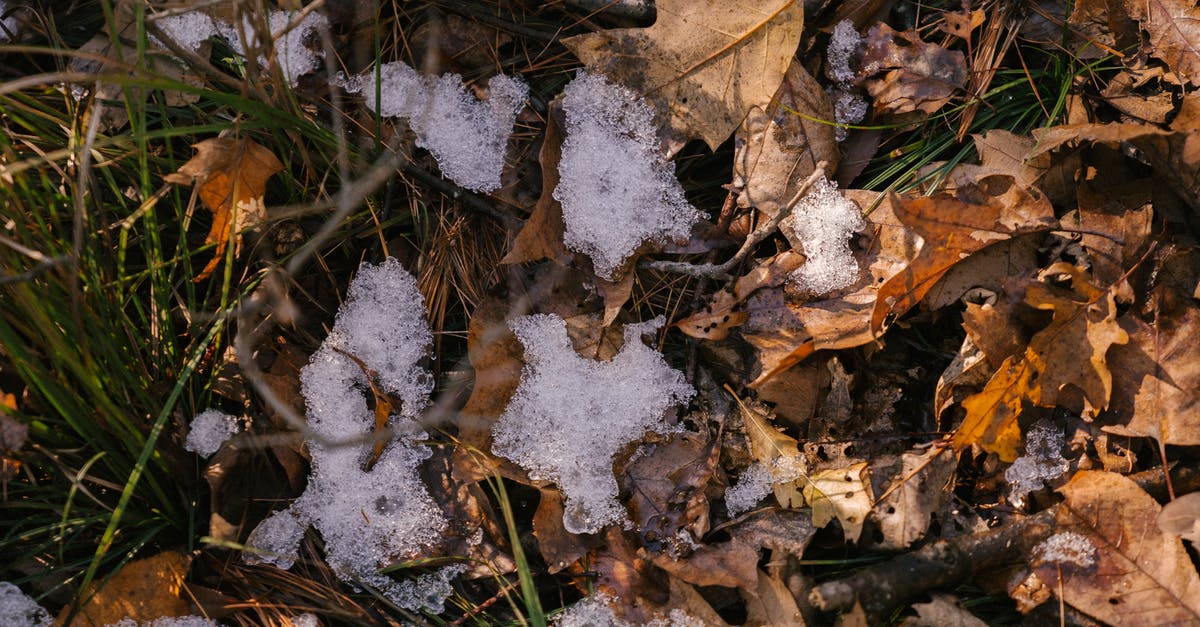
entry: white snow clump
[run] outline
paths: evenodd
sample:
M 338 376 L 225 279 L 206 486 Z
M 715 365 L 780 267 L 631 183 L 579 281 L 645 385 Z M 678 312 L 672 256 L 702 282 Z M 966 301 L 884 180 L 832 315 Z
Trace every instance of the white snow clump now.
M 153 23 L 169 38 L 181 47 L 194 52 L 199 50 L 202 44 L 212 37 L 222 35 L 228 27 L 227 23 L 221 21 L 200 11 L 188 11 L 188 12 L 172 15 L 155 19 Z M 162 46 L 162 42 L 152 35 L 150 40 Z
M 688 238 L 692 226 L 703 217 L 686 199 L 675 174 L 675 166 L 660 150 L 651 109 L 637 94 L 600 76 L 582 72 L 564 88 L 563 108 L 567 122 L 559 167 L 560 180 L 552 195 L 561 203 L 565 228 L 564 241 L 568 248 L 591 257 L 597 275 L 608 279 L 647 240 L 659 243 Z
M 612 595 L 602 592 L 596 592 L 579 601 L 555 618 L 552 624 L 556 627 L 634 627 L 634 624 L 619 618 L 612 609 L 617 601 Z M 641 624 L 645 627 L 704 627 L 705 623 L 676 607 L 665 618 L 656 618 Z
M 371 70 L 345 82 L 344 87 L 351 93 L 362 93 L 369 107 L 378 110 L 381 116 L 407 118 L 416 138 L 417 145 L 430 151 L 445 176 L 465 188 L 482 193 L 500 188 L 507 142 L 517 115 L 524 105 L 529 87 L 520 79 L 497 74 L 488 81 L 489 98 L 481 102 L 469 94 L 460 76 L 448 73 L 439 77 L 424 77 L 403 62 L 393 62 L 379 66 L 378 95 L 375 71 Z
M 524 347 L 525 365 L 516 394 L 493 428 L 493 451 L 523 466 L 533 478 L 557 483 L 565 495 L 564 528 L 573 533 L 596 533 L 609 524 L 629 525 L 627 514 L 617 500 L 618 486 L 612 471 L 613 458 L 620 448 L 650 432 L 666 433 L 670 428 L 663 418 L 670 409 L 691 399 L 694 391 L 681 374 L 666 363 L 662 356 L 639 339 L 663 325 L 663 318 L 625 326 L 623 349 L 607 363 L 580 357 L 573 348 L 563 319 L 553 314 L 537 314 L 514 319 L 510 325 Z
M 1040 420 L 1031 426 L 1025 437 L 1025 455 L 1017 458 L 1005 473 L 1005 478 L 1010 484 L 1010 502 L 1017 507 L 1023 507 L 1028 493 L 1044 488 L 1044 482 L 1058 478 L 1070 468 L 1069 462 L 1062 457 L 1061 449 L 1065 442 L 1065 437 L 1062 431 L 1051 422 L 1044 420 Z
M 308 439 L 313 467 L 305 493 L 289 508 L 271 515 L 252 532 L 247 544 L 257 550 L 245 558 L 288 568 L 294 563 L 305 528 L 311 523 L 324 537 L 327 561 L 343 579 L 360 581 L 375 587 L 396 604 L 409 609 L 440 612 L 452 577 L 464 568 L 454 565 L 426 577 L 427 585 L 399 582 L 378 573 L 379 566 L 411 556 L 439 541 L 447 522 L 419 477 L 417 466 L 431 454 L 414 440 L 423 435 L 415 419 L 429 403 L 433 377 L 421 364 L 433 337 L 424 317 L 423 301 L 414 278 L 392 257 L 378 266 L 364 264 L 350 286 L 348 296 L 328 337 L 301 373 L 301 387 L 308 406 L 308 424 L 317 437 Z M 368 404 L 369 380 L 352 355 L 378 374 L 377 386 L 400 401 L 389 423 L 402 434 L 386 446 L 371 470 L 363 470 L 372 453 L 372 443 L 346 443 L 373 431 L 374 415 Z
M 837 189 L 836 185 L 825 178 L 820 178 L 794 208 L 792 214 L 783 221 L 781 227 L 790 240 L 801 244 L 807 260 L 788 277 L 792 285 L 801 290 L 819 296 L 854 284 L 859 278 L 859 267 L 847 243 L 855 232 L 865 228 L 866 224 L 857 205 L 843 196 Z
M 4 625 L 15 625 L 33 627 L 47 627 L 53 623 L 53 619 L 47 610 L 43 608 L 32 598 L 24 594 L 16 585 L 9 582 L 0 582 L 0 617 Z
M 1081 567 L 1086 568 L 1096 563 L 1098 556 L 1098 551 L 1095 545 L 1086 536 L 1073 532 L 1063 532 L 1052 535 L 1034 547 L 1032 553 L 1035 558 L 1043 562 L 1061 565 L 1072 564 Z
M 296 21 L 300 11 L 270 11 L 267 20 L 267 26 L 270 32 L 270 47 L 288 84 L 295 86 L 303 75 L 318 69 L 321 62 L 320 44 L 317 39 L 321 28 L 328 28 L 327 18 L 320 11 L 312 11 Z M 253 21 L 245 19 L 240 28 L 227 23 L 220 24 L 220 32 L 230 44 L 231 50 L 245 57 L 249 51 L 268 48 L 268 42 L 260 40 Z M 265 66 L 269 63 L 265 56 L 258 56 L 259 66 Z M 315 50 L 307 45 L 313 41 Z
M 216 453 L 224 442 L 237 433 L 238 425 L 236 418 L 215 409 L 208 409 L 193 418 L 190 429 L 185 441 L 185 449 L 198 454 L 204 457 L 208 457 Z
M 852 84 L 856 76 L 856 72 L 851 66 L 851 60 L 862 46 L 862 38 L 850 20 L 842 20 L 834 28 L 827 50 L 827 74 L 836 84 L 826 91 L 834 102 L 834 122 L 840 126 L 835 127 L 835 137 L 839 143 L 848 137 L 848 129 L 839 125 L 855 124 L 863 120 L 868 110 L 868 104 L 855 90 Z
M 725 490 L 724 499 L 727 511 L 731 517 L 736 517 L 749 510 L 770 494 L 775 485 L 795 481 L 804 475 L 805 469 L 802 463 L 795 457 L 778 457 L 769 464 L 759 461 L 754 463 L 744 470 L 736 483 Z
M 211 619 L 199 616 L 187 616 L 183 617 L 162 617 L 148 621 L 139 622 L 133 618 L 127 617 L 109 626 L 112 627 L 219 627 L 219 623 Z
M 0 0 L 0 44 L 16 38 L 20 33 L 24 21 L 19 14 L 23 8 L 19 6 L 9 6 L 5 0 Z

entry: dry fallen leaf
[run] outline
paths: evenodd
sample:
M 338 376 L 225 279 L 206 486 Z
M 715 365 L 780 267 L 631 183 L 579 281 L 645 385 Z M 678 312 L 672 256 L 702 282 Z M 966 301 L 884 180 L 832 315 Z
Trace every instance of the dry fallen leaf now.
M 667 553 L 672 556 L 688 555 L 696 544 L 709 530 L 709 505 L 704 489 L 711 479 L 720 450 L 719 443 L 695 433 L 683 432 L 671 434 L 665 441 L 642 444 L 641 453 L 617 471 L 623 492 L 631 495 L 628 504 L 636 528 L 640 533 L 643 544 L 650 553 Z
M 820 471 L 812 474 L 806 479 L 803 494 L 813 510 L 813 524 L 817 527 L 823 527 L 836 517 L 841 523 L 846 541 L 852 543 L 857 541 L 861 533 L 863 525 L 872 508 L 872 497 L 870 487 L 868 466 L 866 462 L 860 462 L 843 468 Z
M 874 511 L 884 538 L 883 547 L 895 549 L 904 549 L 923 537 L 931 522 L 931 515 L 942 508 L 951 496 L 948 486 L 957 464 L 957 457 L 944 448 L 933 447 L 923 453 L 907 452 L 901 456 L 902 463 L 898 472 L 885 493 L 874 505 Z
M 804 257 L 793 251 L 786 251 L 762 262 L 735 282 L 732 291 L 722 290 L 716 293 L 709 304 L 702 310 L 674 324 L 687 335 L 700 339 L 720 340 L 726 338 L 731 330 L 748 320 L 748 314 L 743 311 L 734 311 L 736 307 L 746 300 L 753 292 L 766 287 L 778 287 L 798 268 L 804 263 Z
M 805 503 L 800 488 L 805 483 L 803 479 L 795 477 L 805 472 L 806 468 L 805 458 L 800 453 L 797 440 L 783 433 L 769 422 L 771 415 L 770 411 L 760 404 L 736 398 L 751 451 L 756 461 L 764 465 L 771 473 L 775 481 L 771 487 L 779 506 L 786 508 L 799 508 Z
M 1200 47 L 1197 43 L 1200 39 L 1200 9 L 1191 0 L 1133 0 L 1125 2 L 1129 16 L 1141 23 L 1142 29 L 1148 33 L 1147 51 L 1152 56 L 1163 60 L 1171 70 L 1185 82 L 1200 86 Z
M 562 150 L 562 117 L 561 98 L 551 105 L 539 155 L 542 175 L 542 192 L 531 214 L 515 238 L 511 248 L 500 263 L 507 264 L 523 263 L 545 259 L 557 260 L 569 254 L 563 241 L 565 227 L 561 205 L 552 195 L 559 182 L 558 166 Z
M 1098 471 L 1081 471 L 1060 491 L 1066 499 L 1057 509 L 1057 533 L 1034 548 L 1032 565 L 1037 576 L 1068 604 L 1107 624 L 1118 625 L 1179 625 L 1200 623 L 1200 577 L 1179 538 L 1160 531 L 1156 523 L 1161 507 L 1131 479 L 1114 473 Z
M 1189 541 L 1194 545 L 1200 542 L 1200 492 L 1194 492 L 1179 497 L 1166 504 L 1156 518 L 1156 523 L 1160 531 L 1167 535 L 1176 536 Z
M 840 157 L 833 126 L 822 121 L 834 120 L 833 110 L 824 91 L 797 60 L 789 66 L 786 76 L 769 105 L 753 107 L 736 134 L 733 185 L 740 190 L 738 205 L 744 208 L 752 206 L 772 218 L 786 202 L 793 197 L 798 187 L 815 169 L 818 163 L 825 161 L 829 172 L 836 171 Z
M 954 625 L 958 627 L 986 627 L 986 623 L 958 604 L 957 599 L 951 595 L 941 594 L 933 594 L 931 603 L 913 603 L 912 608 L 917 611 L 918 616 L 906 618 L 900 625 L 904 627 L 940 627 L 948 625 Z
M 1041 281 L 1031 283 L 1026 290 L 1024 302 L 1034 307 L 1054 311 L 1051 323 L 1033 336 L 1023 353 L 1009 357 L 1002 363 L 982 391 L 962 402 L 967 415 L 951 441 L 956 448 L 977 444 L 985 450 L 997 453 L 1002 461 L 1011 462 L 1018 456 L 1021 435 L 1017 420 L 1026 404 L 1053 407 L 1059 403 L 1061 394 L 1081 393 L 1093 414 L 1108 405 L 1112 389 L 1112 375 L 1105 359 L 1111 345 L 1127 343 L 1129 337 L 1116 321 L 1116 305 L 1112 290 L 1095 287 L 1082 271 L 1067 263 L 1056 263 L 1043 272 L 1043 278 L 1070 276 L 1071 288 L 1067 289 Z
M 88 600 L 81 606 L 72 623 L 73 626 L 102 627 L 130 618 L 140 623 L 167 617 L 180 617 L 189 615 L 189 604 L 179 596 L 192 559 L 176 551 L 165 551 L 154 556 L 129 562 L 104 582 L 93 584 L 94 594 L 81 596 Z M 62 624 L 71 608 L 67 606 L 59 615 L 56 624 Z
M 193 145 L 197 154 L 174 173 L 164 176 L 164 181 L 185 185 L 195 185 L 202 201 L 213 213 L 213 222 L 205 243 L 216 245 L 214 257 L 193 280 L 198 282 L 210 276 L 223 257 L 231 234 L 235 236 L 235 258 L 240 254 L 243 231 L 258 227 L 266 217 L 264 197 L 267 180 L 285 167 L 269 149 L 248 139 L 212 138 Z
M 752 107 L 766 105 L 779 87 L 798 45 L 803 25 L 803 5 L 795 0 L 775 0 L 769 3 L 715 0 L 661 0 L 656 3 L 657 21 L 648 28 L 613 29 L 567 38 L 561 41 L 589 68 L 645 96 L 668 132 L 672 154 L 690 138 L 703 138 L 713 151 L 734 131 Z
M 746 602 L 747 625 L 787 625 L 797 627 L 802 627 L 806 624 L 795 598 L 780 578 L 758 570 L 757 585 L 752 588 L 741 590 Z
M 959 188 L 954 196 L 946 195 L 896 197 L 892 203 L 897 218 L 923 238 L 920 254 L 904 269 L 879 286 L 871 319 L 871 328 L 877 333 L 881 331 L 887 318 L 899 316 L 917 304 L 952 267 L 971 254 L 1018 234 L 1049 230 L 1056 225 L 1053 208 L 1043 195 L 1034 188 L 1023 188 L 1010 177 L 999 175 L 982 178 L 976 186 Z
M 965 57 L 961 52 L 948 50 L 932 43 L 922 41 L 915 31 L 896 31 L 881 23 L 872 27 L 866 35 L 858 74 L 860 79 L 886 72 L 881 78 L 866 78 L 865 84 L 876 109 L 894 114 L 903 114 L 918 111 L 931 114 L 936 112 L 962 90 L 966 83 L 967 73 Z

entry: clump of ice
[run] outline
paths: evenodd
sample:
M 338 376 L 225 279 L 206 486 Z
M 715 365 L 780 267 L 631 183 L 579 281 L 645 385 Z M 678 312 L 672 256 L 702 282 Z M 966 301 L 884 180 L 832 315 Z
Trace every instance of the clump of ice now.
M 596 592 L 581 600 L 556 617 L 552 624 L 558 627 L 633 627 L 633 624 L 618 617 L 613 609 L 617 601 L 612 595 L 602 592 Z M 704 627 L 705 623 L 681 609 L 675 608 L 665 617 L 656 618 L 640 624 L 646 627 Z
M 416 137 L 417 145 L 429 150 L 437 161 L 444 175 L 466 189 L 484 192 L 500 188 L 506 145 L 517 115 L 523 107 L 529 88 L 521 79 L 500 75 L 492 77 L 488 84 L 489 98 L 481 102 L 469 94 L 460 76 L 453 74 L 431 77 L 422 76 L 401 61 L 380 65 L 378 81 L 373 70 L 344 83 L 350 93 L 362 93 L 370 107 L 379 111 L 380 116 L 406 118 Z
M 533 478 L 555 482 L 565 494 L 564 527 L 572 533 L 594 533 L 611 524 L 629 525 L 626 512 L 616 499 L 618 487 L 612 471 L 613 458 L 620 448 L 650 432 L 665 433 L 670 429 L 664 419 L 667 411 L 689 400 L 695 392 L 679 372 L 671 368 L 659 353 L 642 343 L 640 335 L 652 332 L 663 324 L 663 318 L 625 326 L 623 349 L 607 363 L 580 357 L 574 350 L 563 319 L 553 314 L 539 314 L 515 319 L 510 325 L 524 347 L 525 365 L 517 391 L 493 429 L 493 451 L 523 466 Z
M 1009 501 L 1016 507 L 1023 507 L 1026 495 L 1044 487 L 1044 482 L 1058 478 L 1069 469 L 1069 462 L 1062 457 L 1061 450 L 1065 440 L 1062 430 L 1049 421 L 1040 420 L 1031 426 L 1025 437 L 1025 455 L 1017 458 L 1004 474 L 1010 485 Z
M 208 409 L 193 418 L 190 429 L 185 441 L 185 449 L 205 457 L 215 454 L 224 442 L 237 433 L 238 429 L 237 419 L 216 409 Z
M 853 234 L 865 227 L 865 222 L 857 205 L 844 197 L 828 179 L 820 178 L 795 207 L 791 215 L 785 219 L 781 227 L 792 242 L 800 242 L 806 257 L 805 262 L 788 277 L 794 287 L 814 295 L 822 295 L 854 284 L 859 279 L 859 267 L 849 247 L 849 241 Z
M 23 20 L 17 15 L 21 8 L 11 6 L 4 0 L 0 0 L 0 44 L 15 39 L 20 33 Z
M 688 237 L 692 226 L 703 217 L 686 199 L 675 174 L 675 167 L 660 150 L 651 109 L 637 94 L 602 77 L 582 72 L 564 90 L 563 110 L 567 121 L 559 168 L 560 180 L 552 195 L 561 203 L 565 227 L 564 240 L 569 249 L 591 256 L 597 275 L 608 279 L 646 241 L 663 243 Z
M 135 619 L 127 617 L 109 626 L 112 627 L 219 627 L 219 623 L 211 619 L 198 616 L 186 616 L 184 617 L 162 617 L 148 621 L 144 621 L 140 623 Z
M 743 471 L 736 484 L 727 489 L 724 496 L 727 511 L 731 517 L 736 517 L 749 510 L 770 494 L 775 485 L 794 481 L 804 476 L 805 468 L 798 458 L 788 457 L 778 457 L 770 463 L 756 462 Z
M 319 627 L 319 619 L 313 614 L 309 613 L 305 613 L 297 616 L 290 617 L 291 627 Z
M 856 72 L 851 66 L 851 61 L 862 45 L 862 37 L 857 31 L 852 21 L 845 19 L 835 25 L 826 53 L 827 73 L 829 78 L 840 84 L 848 84 L 855 78 Z
M 26 595 L 15 585 L 9 582 L 0 582 L 0 615 L 4 620 L 6 624 L 35 627 L 43 627 L 53 624 L 53 619 L 48 611 L 43 608 L 32 598 Z
M 433 378 L 422 363 L 432 339 L 415 279 L 393 258 L 377 266 L 364 264 L 350 286 L 348 296 L 328 337 L 301 373 L 301 388 L 308 406 L 312 471 L 305 493 L 287 509 L 272 515 L 253 531 L 247 544 L 262 553 L 246 553 L 247 560 L 267 562 L 286 568 L 294 563 L 303 532 L 310 523 L 323 535 L 327 562 L 343 579 L 372 585 L 400 607 L 441 612 L 449 580 L 462 569 L 455 566 L 435 577 L 427 576 L 427 585 L 396 581 L 377 572 L 380 566 L 415 555 L 439 541 L 447 522 L 418 475 L 418 465 L 431 454 L 415 440 L 423 435 L 416 420 L 429 401 Z M 386 445 L 373 467 L 365 469 L 372 452 L 372 442 L 354 442 L 373 432 L 374 416 L 366 396 L 371 391 L 367 374 L 351 355 L 377 376 L 375 383 L 399 402 L 388 422 L 399 435 Z
M 265 24 L 269 32 L 269 38 L 258 32 L 259 24 L 247 18 L 240 27 L 226 23 L 220 24 L 220 32 L 228 41 L 232 50 L 243 57 L 254 51 L 264 52 L 267 48 L 273 51 L 275 59 L 289 85 L 295 86 L 301 76 L 317 69 L 321 63 L 320 43 L 318 38 L 320 30 L 328 27 L 328 21 L 322 13 L 314 10 L 302 16 L 300 11 L 270 11 Z M 269 60 L 261 54 L 258 58 L 259 65 L 266 66 Z
M 1050 563 L 1062 565 L 1071 564 L 1085 568 L 1095 565 L 1098 555 L 1098 551 L 1092 541 L 1085 536 L 1074 532 L 1061 532 L 1051 536 L 1035 546 L 1032 552 L 1034 558 L 1044 563 Z

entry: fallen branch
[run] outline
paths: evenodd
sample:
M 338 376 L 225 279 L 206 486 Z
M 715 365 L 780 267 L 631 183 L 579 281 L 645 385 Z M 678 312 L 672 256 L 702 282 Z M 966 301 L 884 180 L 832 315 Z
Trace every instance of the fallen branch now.
M 769 222 L 751 233 L 734 256 L 723 264 L 694 264 L 686 262 L 662 261 L 648 261 L 640 264 L 643 268 L 690 275 L 697 277 L 728 280 L 732 278 L 728 272 L 741 263 L 757 245 L 771 236 L 777 231 L 783 220 L 790 216 L 795 206 L 819 179 L 825 176 L 826 161 L 820 161 L 813 172 L 799 187 L 794 195 Z

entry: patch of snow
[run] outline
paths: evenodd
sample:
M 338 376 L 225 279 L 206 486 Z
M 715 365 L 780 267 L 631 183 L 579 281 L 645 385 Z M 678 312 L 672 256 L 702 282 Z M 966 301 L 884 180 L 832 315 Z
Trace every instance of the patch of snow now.
M 11 6 L 4 0 L 0 0 L 0 44 L 15 39 L 20 33 L 22 25 L 22 21 L 18 15 L 21 10 L 21 7 Z
M 800 201 L 780 226 L 791 242 L 800 244 L 806 257 L 806 262 L 793 272 L 789 279 L 794 287 L 817 296 L 850 286 L 859 280 L 859 267 L 849 247 L 849 241 L 855 232 L 865 228 L 865 222 L 857 205 L 844 197 L 828 179 L 820 178 Z
M 661 243 L 688 238 L 692 226 L 703 217 L 686 199 L 675 174 L 675 166 L 661 152 L 651 109 L 637 94 L 600 76 L 582 72 L 564 89 L 563 108 L 566 120 L 565 136 L 559 168 L 560 180 L 552 195 L 561 203 L 565 227 L 564 240 L 569 249 L 591 256 L 597 275 L 607 279 L 646 241 Z
M 759 461 L 748 467 L 740 476 L 737 483 L 726 490 L 724 497 L 727 511 L 731 517 L 736 517 L 751 509 L 771 493 L 775 485 L 794 481 L 804 476 L 805 468 L 801 460 L 791 457 L 778 457 L 769 464 Z
M 851 66 L 851 60 L 862 46 L 862 38 L 850 20 L 844 19 L 835 25 L 826 53 L 827 71 L 829 78 L 840 84 L 848 84 L 855 78 L 856 72 Z
M 292 627 L 319 627 L 319 619 L 313 614 L 309 613 L 305 613 L 297 616 L 290 617 L 290 620 Z
M 226 23 L 220 24 L 220 32 L 230 44 L 231 49 L 239 55 L 246 56 L 252 51 L 264 51 L 269 47 L 274 53 L 274 57 L 289 85 L 295 86 L 301 76 L 317 69 L 321 63 L 319 35 L 320 29 L 329 27 L 325 16 L 318 11 L 312 11 L 293 23 L 300 16 L 300 11 L 270 11 L 266 22 L 271 38 L 261 38 L 253 21 L 245 20 L 240 27 Z M 258 56 L 258 64 L 265 67 L 268 63 L 266 56 Z
M 208 409 L 193 418 L 190 429 L 185 441 L 185 449 L 207 458 L 216 453 L 224 442 L 237 433 L 238 429 L 237 419 L 216 409 Z
M 219 627 L 219 623 L 211 619 L 198 616 L 186 616 L 184 617 L 162 617 L 152 620 L 139 622 L 135 619 L 127 617 L 115 623 L 110 624 L 109 627 Z
M 1017 458 L 1004 474 L 1010 485 L 1009 501 L 1016 507 L 1024 507 L 1025 498 L 1029 493 L 1043 488 L 1045 481 L 1058 478 L 1069 469 L 1070 463 L 1061 456 L 1061 449 L 1066 441 L 1062 430 L 1049 421 L 1040 420 L 1031 426 L 1025 437 L 1025 455 Z
M 480 101 L 469 94 L 461 77 L 455 74 L 446 74 L 439 77 L 423 77 L 402 61 L 380 65 L 378 83 L 373 70 L 344 82 L 347 92 L 363 94 L 369 107 L 378 110 L 381 116 L 407 118 L 416 138 L 417 145 L 430 151 L 445 176 L 464 188 L 487 193 L 500 187 L 507 141 L 517 115 L 524 105 L 529 87 L 520 79 L 497 74 L 488 81 L 488 100 Z
M 625 326 L 623 349 L 608 362 L 581 358 L 574 350 L 562 317 L 544 313 L 517 318 L 509 324 L 525 348 L 525 364 L 519 385 L 510 403 L 493 428 L 493 452 L 520 464 L 533 478 L 555 482 L 565 494 L 564 527 L 572 533 L 594 533 L 611 524 L 629 525 L 627 514 L 617 500 L 618 487 L 612 471 L 613 458 L 621 448 L 651 432 L 666 433 L 670 428 L 663 419 L 669 410 L 690 400 L 694 392 L 681 373 L 671 368 L 659 353 L 646 345 L 639 338 L 663 325 L 663 318 Z
M 266 519 L 251 535 L 248 545 L 268 555 L 246 554 L 246 559 L 289 567 L 295 562 L 299 541 L 310 522 L 323 536 L 328 564 L 344 579 L 372 585 L 396 604 L 409 609 L 440 612 L 451 575 L 447 572 L 416 583 L 396 581 L 378 573 L 378 568 L 397 559 L 412 557 L 439 541 L 447 523 L 419 476 L 417 466 L 431 455 L 417 440 L 424 436 L 416 420 L 428 404 L 433 382 L 430 373 L 421 365 L 432 339 L 415 279 L 393 258 L 377 266 L 364 264 L 350 286 L 348 296 L 337 317 L 332 331 L 301 373 L 301 387 L 308 406 L 309 427 L 320 437 L 308 439 L 313 468 L 306 491 L 291 507 Z M 367 402 L 370 386 L 367 376 L 351 354 L 377 375 L 377 385 L 399 401 L 388 423 L 399 435 L 385 447 L 372 469 L 363 470 L 372 454 L 372 442 L 347 443 L 374 431 L 374 415 Z
M 1032 553 L 1035 558 L 1043 562 L 1062 565 L 1071 564 L 1086 568 L 1095 564 L 1098 557 L 1098 551 L 1094 544 L 1086 536 L 1073 532 L 1063 532 L 1055 534 L 1044 540 L 1034 547 Z
M 556 617 L 552 624 L 556 627 L 634 627 L 634 624 L 619 618 L 613 609 L 618 601 L 612 595 L 602 592 L 596 592 L 581 600 Z M 704 627 L 705 623 L 676 607 L 665 617 L 656 618 L 641 624 L 645 627 Z
M 860 95 L 852 90 L 839 87 L 833 89 L 829 92 L 834 104 L 834 122 L 839 126 L 835 126 L 835 139 L 839 142 L 844 141 L 849 135 L 849 130 L 846 126 L 860 123 L 865 119 L 869 108 L 868 102 Z
M 5 620 L 4 624 L 26 627 L 47 627 L 53 623 L 53 619 L 47 610 L 43 608 L 32 598 L 24 594 L 16 585 L 9 582 L 0 582 L 0 616 Z
M 215 36 L 221 35 L 227 29 L 227 24 L 199 11 L 191 11 L 156 19 L 153 23 L 168 37 L 181 47 L 193 51 L 198 51 L 203 43 Z M 161 41 L 152 36 L 150 40 L 159 45 L 163 45 Z

